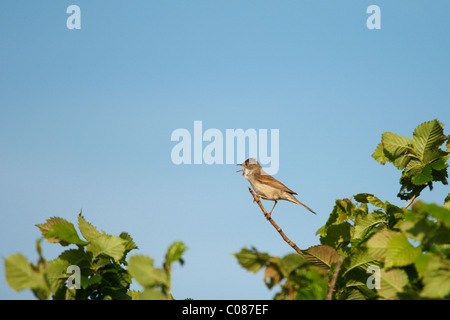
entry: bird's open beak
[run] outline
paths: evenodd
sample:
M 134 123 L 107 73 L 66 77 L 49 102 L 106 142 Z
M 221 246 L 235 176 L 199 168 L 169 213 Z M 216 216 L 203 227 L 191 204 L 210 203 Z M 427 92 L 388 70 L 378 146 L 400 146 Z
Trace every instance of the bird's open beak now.
M 241 169 L 235 172 L 243 172 L 244 168 Z M 242 164 L 236 164 L 239 166 L 245 166 Z

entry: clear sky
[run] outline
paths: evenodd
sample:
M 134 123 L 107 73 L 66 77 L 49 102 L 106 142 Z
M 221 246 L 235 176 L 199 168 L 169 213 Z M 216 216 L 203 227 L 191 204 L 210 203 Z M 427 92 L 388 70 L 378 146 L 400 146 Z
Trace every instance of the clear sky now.
M 225 135 L 226 129 L 279 129 L 279 169 L 275 177 L 299 194 L 298 198 L 317 212 L 317 216 L 290 202 L 279 202 L 272 217 L 301 249 L 320 243 L 315 233 L 326 221 L 336 199 L 367 191 L 398 205 L 405 204 L 396 197 L 400 172 L 391 165 L 382 166 L 370 157 L 386 130 L 410 137 L 414 128 L 421 122 L 437 118 L 446 124 L 445 133 L 450 134 L 450 2 L 446 0 L 425 1 L 283 0 L 279 1 L 247 0 L 208 1 L 204 0 L 136 1 L 101 0 L 41 1 L 2 0 L 0 9 L 0 258 L 19 252 L 36 262 L 35 241 L 41 236 L 35 225 L 52 216 L 60 216 L 74 223 L 81 208 L 87 221 L 110 234 L 130 233 L 139 247 L 134 253 L 150 255 L 160 267 L 166 249 L 174 240 L 181 240 L 189 247 L 185 254 L 185 266 L 174 266 L 172 288 L 175 299 L 271 299 L 275 292 L 265 288 L 261 272 L 255 275 L 242 269 L 232 255 L 246 245 L 279 256 L 294 252 L 265 219 L 247 189 L 248 183 L 238 172 L 235 164 L 173 164 L 171 157 L 173 131 L 183 127 L 193 134 L 195 121 L 202 121 L 203 131 L 213 127 Z M 6 285 L 3 260 L 0 266 L 0 299 L 32 299 L 30 291 L 16 293 Z M 69 30 L 66 25 L 68 5 L 77 4 L 81 10 L 81 29 Z M 378 5 L 381 10 L 381 29 L 369 30 L 366 25 L 369 5 Z M 437 183 L 433 192 L 423 192 L 421 199 L 440 203 L 450 188 Z M 53 259 L 63 250 L 61 246 L 45 243 L 42 248 L 47 259 Z M 263 202 L 270 210 L 272 202 Z

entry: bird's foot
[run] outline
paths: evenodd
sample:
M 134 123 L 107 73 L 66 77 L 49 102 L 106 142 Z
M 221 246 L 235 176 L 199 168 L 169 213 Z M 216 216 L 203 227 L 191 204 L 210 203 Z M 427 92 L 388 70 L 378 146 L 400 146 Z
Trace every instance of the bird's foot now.
M 255 202 L 260 200 L 261 196 L 259 195 L 255 195 L 255 199 L 254 197 L 253 202 L 254 204 Z

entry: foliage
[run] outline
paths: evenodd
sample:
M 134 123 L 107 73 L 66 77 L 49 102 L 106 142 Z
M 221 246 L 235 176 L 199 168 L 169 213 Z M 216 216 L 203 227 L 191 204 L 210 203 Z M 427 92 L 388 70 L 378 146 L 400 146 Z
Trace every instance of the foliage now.
M 411 139 L 389 132 L 383 133 L 381 142 L 373 153 L 372 157 L 383 165 L 387 162 L 391 162 L 398 170 L 403 170 L 400 180 L 401 187 L 398 197 L 404 200 L 410 199 L 417 194 L 427 186 L 432 190 L 433 182 L 439 181 L 446 185 L 448 184 L 447 161 L 449 157 L 450 147 L 450 142 L 443 132 L 443 124 L 436 120 L 423 123 L 416 128 Z M 446 142 L 447 140 L 447 151 L 444 151 L 439 148 Z
M 274 299 L 439 299 L 450 299 L 450 192 L 442 205 L 417 201 L 409 208 L 425 187 L 432 189 L 434 181 L 447 185 L 447 171 L 450 148 L 449 137 L 443 134 L 443 124 L 435 120 L 423 123 L 416 128 L 411 139 L 387 131 L 372 156 L 383 165 L 388 161 L 401 171 L 399 199 L 410 201 L 404 208 L 382 200 L 370 193 L 359 193 L 348 199 L 338 199 L 326 223 L 316 233 L 320 238 L 320 244 L 303 250 L 302 254 L 292 253 L 279 258 L 253 248 L 244 248 L 234 255 L 241 266 L 255 274 L 264 268 L 264 282 L 269 289 L 278 288 Z M 162 268 L 155 268 L 153 259 L 144 255 L 135 255 L 127 258 L 128 253 L 137 247 L 130 235 L 124 232 L 117 236 L 109 235 L 87 222 L 80 213 L 78 217 L 78 227 L 84 240 L 80 237 L 73 224 L 61 218 L 54 217 L 37 226 L 46 240 L 51 243 L 58 243 L 64 247 L 71 245 L 76 247 L 63 251 L 56 259 L 48 261 L 42 256 L 41 240 L 37 241 L 38 262 L 32 265 L 23 254 L 15 254 L 5 258 L 6 279 L 11 288 L 18 290 L 31 289 L 38 299 L 164 299 L 173 299 L 170 291 L 172 263 L 177 261 L 183 264 L 182 256 L 187 247 L 181 242 L 175 242 L 168 248 Z M 80 269 L 79 289 L 72 287 L 73 273 L 76 268 Z M 143 291 L 129 290 L 133 278 L 143 287 Z M 440 149 L 446 142 L 446 151 Z
M 78 227 L 85 240 L 81 239 L 73 224 L 63 218 L 55 217 L 48 219 L 45 223 L 36 225 L 40 230 L 44 239 L 51 243 L 58 243 L 64 247 L 74 244 L 77 248 L 66 249 L 56 259 L 48 261 L 42 256 L 41 239 L 37 241 L 38 262 L 34 264 L 30 263 L 24 255 L 20 254 L 11 255 L 5 258 L 5 269 L 7 282 L 11 288 L 18 291 L 30 288 L 38 299 L 55 299 L 78 300 L 82 299 L 103 300 L 119 299 L 124 300 L 137 299 L 173 299 L 170 290 L 171 264 L 178 261 L 183 265 L 182 255 L 187 247 L 181 242 L 175 242 L 169 247 L 165 257 L 163 268 L 154 268 L 153 259 L 143 255 L 134 255 L 127 260 L 127 256 L 130 251 L 138 248 L 129 234 L 123 231 L 119 236 L 108 235 L 104 231 L 99 232 L 96 227 L 86 221 L 80 212 L 78 216 Z M 133 278 L 144 288 L 143 292 L 129 289 Z M 79 279 L 73 273 L 75 269 L 79 269 Z M 74 286 L 78 280 L 79 287 Z
M 336 200 L 335 205 L 325 225 L 317 231 L 321 244 L 302 251 L 304 255 L 290 254 L 281 258 L 260 252 L 255 248 L 250 249 L 245 248 L 235 255 L 240 265 L 249 271 L 256 272 L 264 267 L 264 281 L 268 288 L 278 285 L 280 290 L 275 294 L 274 299 L 324 299 L 328 296 L 335 299 L 450 299 L 450 193 L 446 198 L 443 206 L 416 201 L 411 209 L 403 208 L 382 200 L 370 193 L 360 193 L 351 198 Z M 449 146 L 448 137 L 443 134 L 442 124 L 435 120 L 420 125 L 416 128 L 411 139 L 391 133 L 385 133 L 373 156 L 379 163 L 391 162 L 403 172 L 400 180 L 401 190 L 398 196 L 402 199 L 411 199 L 427 186 L 432 187 L 432 183 L 437 181 L 447 184 L 447 161 L 449 157 Z M 447 152 L 438 148 L 447 140 Z

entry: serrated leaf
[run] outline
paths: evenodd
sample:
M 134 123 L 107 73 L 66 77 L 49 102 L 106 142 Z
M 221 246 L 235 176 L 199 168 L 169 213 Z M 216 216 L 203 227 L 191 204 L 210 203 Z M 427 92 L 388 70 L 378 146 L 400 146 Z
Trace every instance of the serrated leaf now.
M 81 275 L 80 280 L 81 287 L 86 290 L 88 287 L 94 284 L 100 283 L 102 280 L 102 276 L 98 274 L 96 274 L 90 277 L 87 277 L 83 275 Z
M 438 171 L 442 170 L 448 167 L 447 162 L 446 164 L 446 159 L 442 158 L 438 159 L 432 163 L 431 164 L 431 168 Z
M 123 232 L 118 236 L 126 241 L 127 241 L 126 248 L 127 251 L 130 251 L 134 249 L 138 249 L 138 247 L 135 243 L 132 237 L 126 232 Z
M 70 243 L 64 241 L 57 237 L 55 237 L 47 236 L 48 233 L 52 227 L 52 226 L 63 223 L 69 223 L 68 221 L 62 218 L 58 217 L 52 217 L 48 219 L 47 218 L 46 223 L 42 224 L 38 224 L 34 225 L 37 226 L 41 232 L 42 236 L 44 236 L 49 243 L 59 243 L 64 246 L 70 245 L 68 244 Z
M 408 265 L 413 263 L 417 257 L 421 254 L 421 249 L 417 247 L 416 249 L 403 234 L 398 233 L 392 236 L 389 240 L 388 244 L 386 248 L 386 252 L 385 267 L 387 268 L 396 267 L 394 266 L 400 267 Z
M 252 249 L 243 248 L 239 253 L 232 254 L 237 258 L 239 264 L 244 268 L 254 273 L 258 272 L 261 268 L 267 264 L 270 258 L 270 257 L 267 253 L 263 253 L 259 252 L 256 248 L 252 247 Z
M 47 267 L 45 274 L 50 287 L 50 291 L 54 294 L 60 289 L 65 286 L 65 281 L 68 277 L 67 273 L 67 268 L 72 264 L 67 261 L 59 258 L 54 259 L 48 262 Z
M 413 175 L 411 179 L 412 183 L 416 185 L 422 185 L 427 183 L 433 180 L 431 165 L 427 165 L 418 173 Z
M 382 270 L 380 274 L 380 289 L 376 289 L 380 296 L 386 299 L 398 299 L 398 294 L 404 290 L 404 287 L 408 285 L 408 277 L 405 271 L 401 269 L 393 269 L 388 271 Z
M 73 224 L 64 219 L 60 218 L 52 218 L 48 219 L 46 224 L 36 225 L 40 228 L 43 235 L 49 242 L 54 243 L 59 243 L 64 246 L 67 246 L 68 244 L 85 245 L 88 243 L 80 239 L 76 230 Z
M 304 264 L 305 264 L 306 260 L 303 256 L 300 255 L 295 253 L 291 253 L 281 258 L 279 262 L 281 270 L 285 278 L 286 277 L 287 278 L 291 272 L 298 268 Z
M 443 141 L 443 128 L 437 120 L 427 122 L 423 123 L 414 130 L 413 137 L 411 141 L 414 148 L 420 155 L 424 155 L 425 151 L 430 150 L 440 145 Z
M 165 257 L 165 261 L 164 265 L 168 266 L 172 263 L 176 261 L 179 261 L 183 265 L 183 261 L 181 257 L 184 252 L 187 248 L 187 247 L 183 242 L 179 241 L 175 241 L 168 249 Z
M 357 269 L 357 268 L 362 269 L 364 269 L 364 273 L 369 265 L 375 265 L 380 264 L 369 254 L 367 249 L 359 247 L 352 250 L 352 254 L 351 254 L 346 258 L 344 267 L 344 269 L 345 267 L 344 276 L 351 271 Z
M 443 222 L 447 227 L 448 228 L 450 228 L 450 208 L 448 208 L 444 206 L 440 206 L 432 203 L 430 204 L 425 203 L 421 202 L 417 202 L 413 209 L 420 211 L 418 212 L 425 212 L 431 216 Z
M 277 285 L 281 281 L 283 276 L 280 273 L 280 271 L 277 265 L 273 263 L 269 263 L 266 267 L 264 271 L 264 281 L 267 287 L 270 289 L 275 285 Z
M 46 289 L 47 287 L 44 279 L 43 274 L 33 270 L 32 266 L 30 264 L 25 256 L 21 254 L 15 254 L 9 256 L 5 258 L 5 271 L 6 279 L 8 284 L 12 289 L 16 291 L 20 291 L 26 289 Z
M 417 174 L 422 172 L 423 167 L 421 161 L 417 159 L 411 159 L 411 161 L 409 161 L 405 169 L 405 174 L 406 172 L 409 176 Z
M 383 202 L 372 194 L 366 193 L 360 193 L 358 194 L 353 196 L 355 200 L 361 203 L 369 203 L 375 206 L 380 208 L 384 208 L 384 202 Z
M 370 237 L 367 243 L 368 253 L 375 259 L 382 262 L 385 260 L 386 249 L 391 238 L 398 233 L 394 231 L 390 230 L 381 230 L 376 233 Z
M 405 167 L 409 157 L 406 157 L 406 152 L 411 150 L 411 141 L 409 138 L 390 132 L 385 132 L 382 136 L 382 142 L 386 157 L 399 169 L 401 170 Z
M 102 233 L 97 230 L 97 228 L 85 220 L 85 219 L 80 213 L 78 217 L 78 227 L 81 233 L 86 240 L 89 241 L 93 240 L 93 239 L 102 234 Z
M 59 255 L 58 258 L 65 261 L 70 265 L 76 265 L 80 267 L 81 268 L 86 267 L 84 268 L 89 268 L 90 266 L 90 261 L 92 260 L 92 256 L 84 251 L 85 250 L 75 249 L 69 249 L 71 250 L 66 250 Z
M 308 248 L 307 250 L 303 250 L 304 258 L 310 263 L 314 265 L 326 268 L 330 268 L 333 263 L 337 263 L 341 257 L 336 250 L 330 246 L 326 245 L 318 245 Z
M 87 246 L 85 250 L 92 253 L 94 258 L 100 255 L 106 255 L 113 258 L 117 261 L 121 259 L 125 252 L 127 241 L 119 237 L 105 234 L 103 234 L 91 240 Z
M 364 239 L 365 237 L 372 228 L 377 225 L 381 223 L 386 223 L 386 219 L 387 219 L 386 215 L 382 212 L 375 211 L 365 216 L 359 216 L 356 218 L 353 235 L 352 239 Z
M 121 238 L 125 240 L 126 242 L 125 251 L 123 256 L 120 262 L 126 265 L 127 264 L 126 259 L 127 254 L 132 250 L 137 249 L 138 249 L 138 247 L 135 243 L 131 236 L 126 232 L 122 232 L 119 236 Z
M 438 148 L 430 150 L 426 150 L 423 156 L 423 162 L 426 164 L 432 163 L 438 160 L 442 160 L 444 164 L 445 163 L 448 157 L 448 153 Z M 441 169 L 437 169 L 435 170 L 439 170 Z
M 426 274 L 423 279 L 424 287 L 420 295 L 422 297 L 428 298 L 441 299 L 447 297 L 450 293 L 450 270 L 449 269 L 445 270 L 436 270 L 435 272 L 431 272 Z
M 424 286 L 420 296 L 423 298 L 439 299 L 446 298 L 450 293 L 450 260 L 444 258 L 436 254 L 428 253 L 423 254 L 416 259 L 415 264 L 417 270 L 422 280 Z
M 375 151 L 372 155 L 373 158 L 377 161 L 383 165 L 389 160 L 386 156 L 384 152 L 383 144 L 381 143 L 379 143 Z
M 354 227 L 350 223 L 346 221 L 341 223 L 335 223 L 328 226 L 324 226 L 326 229 L 326 234 L 324 231 L 321 235 L 320 240 L 321 244 L 328 245 L 334 248 L 338 248 L 342 244 L 350 242 L 351 238 L 351 234 Z
M 169 286 L 169 280 L 167 274 L 161 269 L 154 268 L 153 263 L 153 259 L 147 256 L 141 255 L 135 255 L 130 257 L 128 263 L 128 271 L 133 278 L 144 288 L 151 288 L 155 286 L 160 285 Z

